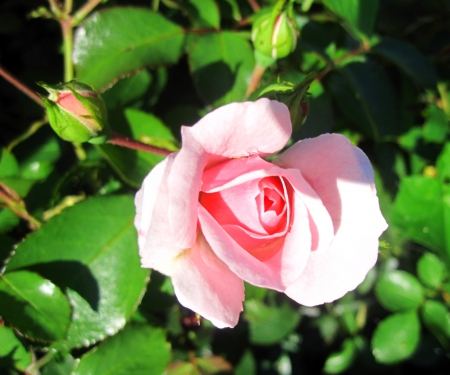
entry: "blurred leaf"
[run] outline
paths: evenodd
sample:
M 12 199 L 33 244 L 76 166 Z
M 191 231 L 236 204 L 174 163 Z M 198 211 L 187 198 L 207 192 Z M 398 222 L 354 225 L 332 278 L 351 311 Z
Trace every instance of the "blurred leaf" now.
M 6 233 L 12 229 L 17 225 L 18 225 L 20 220 L 19 219 L 10 209 L 4 209 L 0 208 L 0 234 Z
M 420 86 L 433 89 L 436 88 L 437 82 L 437 75 L 434 66 L 418 51 L 411 45 L 395 39 L 384 39 L 379 43 L 371 48 L 371 52 L 380 55 L 395 64 L 415 82 Z
M 72 355 L 68 354 L 63 357 L 59 352 L 43 369 L 41 372 L 42 375 L 71 375 L 75 365 L 75 360 Z
M 193 79 L 197 89 L 204 101 L 216 107 L 232 102 L 237 102 L 242 101 L 245 97 L 249 81 L 253 71 L 254 65 L 253 53 L 249 43 L 243 40 L 238 34 L 230 32 L 222 32 L 199 36 L 193 42 L 188 51 L 189 61 Z
M 134 310 L 144 291 L 148 275 L 148 271 L 140 267 L 136 234 L 133 224 L 135 212 L 132 198 L 127 196 L 110 196 L 104 197 L 90 198 L 64 210 L 60 215 L 54 217 L 38 231 L 33 233 L 22 243 L 18 246 L 16 253 L 7 265 L 5 277 L 11 271 L 25 267 L 41 274 L 66 290 L 73 308 L 73 319 L 69 329 L 67 339 L 59 343 L 58 346 L 76 347 L 92 344 L 115 332 L 124 326 L 126 320 Z
M 151 73 L 146 70 L 143 70 L 138 73 L 120 80 L 113 86 L 102 94 L 102 97 L 109 109 L 120 108 L 142 97 L 151 85 L 153 79 Z
M 192 363 L 184 362 L 180 361 L 176 361 L 176 362 L 171 363 L 168 367 L 165 373 L 165 374 L 170 375 L 199 375 L 198 371 L 197 371 Z
M 193 22 L 193 26 L 198 28 L 207 27 L 205 28 L 211 27 L 216 29 L 220 29 L 220 15 L 218 6 L 215 0 L 187 0 L 183 5 L 188 11 L 188 13 Z
M 423 129 L 423 136 L 425 141 L 429 142 L 433 142 L 440 143 L 444 142 L 448 134 L 450 129 L 450 125 L 448 120 L 444 112 L 440 108 L 435 105 L 429 105 L 423 113 L 426 120 Z
M 445 264 L 435 255 L 429 252 L 422 255 L 417 264 L 417 273 L 419 277 L 423 284 L 431 288 L 437 289 L 441 284 L 444 278 Z
M 352 364 L 355 358 L 356 354 L 356 346 L 352 338 L 347 338 L 343 342 L 340 350 L 329 355 L 324 365 L 323 371 L 328 374 L 337 374 L 341 373 L 349 368 Z
M 259 345 L 270 345 L 279 341 L 296 328 L 300 320 L 300 315 L 298 311 L 292 309 L 289 304 L 286 303 L 279 307 L 277 306 L 267 306 L 262 301 L 256 300 L 248 300 L 244 302 L 244 317 L 249 322 L 250 334 L 250 342 Z
M 427 300 L 422 308 L 422 315 L 424 324 L 437 339 L 443 344 L 446 349 L 450 348 L 449 343 L 450 345 L 450 314 L 445 305 L 439 301 L 431 300 Z
M 101 345 L 83 356 L 73 373 L 75 375 L 88 375 L 92 374 L 99 375 L 127 375 L 131 374 L 136 375 L 162 374 L 169 362 L 170 358 L 170 344 L 166 342 L 164 331 L 161 329 L 151 327 L 147 325 L 134 325 L 125 327 L 125 329 L 106 341 Z
M 446 144 L 445 144 L 444 148 L 440 154 L 436 162 L 436 169 L 438 173 L 438 176 L 439 180 L 446 184 L 450 183 L 450 142 Z
M 379 323 L 375 330 L 372 342 L 372 352 L 378 362 L 386 364 L 392 364 L 409 358 L 414 352 L 419 342 L 420 332 L 420 323 L 416 311 L 409 311 L 391 315 Z
M 169 21 L 160 14 L 142 8 L 124 7 L 115 7 L 104 11 L 93 13 L 77 30 L 75 36 L 73 58 L 76 65 L 77 76 L 78 80 L 84 83 L 93 85 L 96 89 L 101 90 L 118 79 L 145 67 L 154 67 L 163 65 L 174 64 L 180 58 L 184 37 L 184 32 L 182 28 Z
M 0 294 L 1 298 L 0 313 L 7 322 L 15 327 L 23 334 L 31 338 L 49 341 L 61 339 L 65 338 L 70 321 L 71 309 L 68 299 L 55 284 L 35 273 L 23 270 L 4 274 L 0 279 Z
M 330 315 L 323 315 L 315 319 L 314 323 L 318 328 L 322 337 L 326 343 L 330 344 L 334 341 L 339 330 L 340 326 L 338 319 Z
M 0 369 L 5 368 L 14 368 L 21 371 L 25 371 L 25 370 L 31 362 L 31 355 L 26 350 L 24 346 L 16 336 L 11 328 L 0 326 Z
M 436 179 L 420 176 L 410 176 L 402 178 L 399 190 L 393 208 L 392 222 L 396 225 L 412 240 L 432 249 L 445 254 L 446 244 L 446 229 L 450 225 L 444 221 L 444 212 L 442 198 L 442 188 L 440 182 Z
M 256 362 L 254 357 L 249 349 L 247 349 L 242 356 L 240 360 L 236 366 L 235 367 L 235 375 L 256 375 Z
M 394 311 L 410 310 L 418 307 L 424 298 L 424 290 L 422 286 L 415 276 L 407 272 L 398 270 L 388 271 L 379 278 L 375 288 L 375 293 L 380 304 L 389 311 Z
M 337 70 L 338 73 L 329 74 L 326 83 L 328 88 L 344 113 L 349 121 L 353 123 L 356 127 L 376 140 L 380 140 L 383 136 L 399 134 L 400 130 L 399 126 L 399 115 L 397 105 L 397 101 L 394 90 L 390 81 L 383 69 L 374 62 L 368 61 L 364 63 L 351 63 Z
M 1 149 L 0 154 L 0 178 L 2 177 L 13 176 L 18 174 L 19 172 L 19 168 L 18 163 L 14 155 L 6 150 L 7 149 Z
M 196 359 L 198 367 L 202 375 L 222 375 L 233 374 L 233 368 L 231 364 L 223 358 L 219 356 L 204 356 Z
M 323 0 L 323 2 L 332 12 L 341 17 L 353 27 L 367 36 L 371 36 L 375 23 L 379 4 L 378 0 L 344 0 L 346 1 L 338 0 Z

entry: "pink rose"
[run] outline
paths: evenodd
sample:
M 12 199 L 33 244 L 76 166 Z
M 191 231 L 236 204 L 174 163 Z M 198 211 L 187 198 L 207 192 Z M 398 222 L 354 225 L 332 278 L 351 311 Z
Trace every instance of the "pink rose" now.
M 224 106 L 208 114 L 194 126 L 182 128 L 183 145 L 180 151 L 172 154 L 154 168 L 146 178 L 135 199 L 137 211 L 135 223 L 139 236 L 139 247 L 143 267 L 153 268 L 171 277 L 175 292 L 181 304 L 197 312 L 218 327 L 232 327 L 237 324 L 244 299 L 244 281 L 283 292 L 299 303 L 310 306 L 333 301 L 360 284 L 377 259 L 379 235 L 388 227 L 379 208 L 371 165 L 365 154 L 340 134 L 328 134 L 296 143 L 270 163 L 262 158 L 280 151 L 290 138 L 292 130 L 288 108 L 279 102 L 261 99 L 256 102 L 236 103 Z

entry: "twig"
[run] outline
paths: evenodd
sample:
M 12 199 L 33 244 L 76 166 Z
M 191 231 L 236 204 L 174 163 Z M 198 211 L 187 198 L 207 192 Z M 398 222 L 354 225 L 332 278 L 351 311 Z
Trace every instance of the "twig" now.
M 44 106 L 39 96 L 35 93 L 13 76 L 1 66 L 0 67 L 0 75 L 9 82 L 22 92 L 33 100 L 38 104 L 43 107 L 45 107 Z
M 251 80 L 246 93 L 246 97 L 249 97 L 258 87 L 260 83 L 262 77 L 266 69 L 266 68 L 259 66 L 261 65 L 256 64 L 252 74 Z
M 94 9 L 98 4 L 102 2 L 102 0 L 89 0 L 73 15 L 72 20 L 72 26 L 76 26 Z
M 166 156 L 172 153 L 172 151 L 165 149 L 149 145 L 129 138 L 113 131 L 111 133 L 111 138 L 106 141 L 107 143 L 124 147 L 141 151 L 148 152 L 160 155 Z
M 256 0 L 248 0 L 248 2 L 252 9 L 255 13 L 259 11 L 260 9 L 260 7 Z

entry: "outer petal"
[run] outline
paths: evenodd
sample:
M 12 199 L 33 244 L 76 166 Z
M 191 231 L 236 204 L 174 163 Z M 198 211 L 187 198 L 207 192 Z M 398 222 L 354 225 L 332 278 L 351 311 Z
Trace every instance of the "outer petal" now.
M 301 304 L 310 306 L 332 301 L 340 297 L 360 284 L 377 259 L 378 247 L 378 237 L 388 227 L 381 213 L 373 180 L 373 172 L 369 160 L 359 148 L 355 147 L 343 136 L 336 134 L 328 134 L 312 139 L 301 141 L 282 154 L 275 162 L 283 167 L 298 168 L 320 198 L 330 214 L 333 221 L 335 236 L 328 252 L 318 253 L 312 252 L 304 271 L 297 281 L 287 288 L 286 294 Z
M 196 238 L 196 207 L 203 169 L 209 166 L 232 157 L 247 156 L 253 154 L 267 155 L 278 152 L 286 143 L 290 137 L 292 128 L 288 109 L 283 103 L 262 99 L 255 102 L 235 103 L 221 107 L 208 114 L 192 127 L 182 127 L 183 146 L 176 157 L 168 180 L 170 194 L 169 219 L 172 239 L 179 247 L 187 248 L 192 246 Z
M 169 204 L 169 198 L 167 180 L 174 159 L 177 154 L 171 154 L 163 161 L 156 166 L 145 179 L 141 188 L 136 195 L 135 201 L 136 209 L 135 225 L 138 232 L 138 239 L 141 262 L 144 267 L 153 268 L 169 275 L 171 274 L 171 262 L 182 250 L 171 241 L 167 211 L 167 207 Z
M 244 298 L 244 288 L 243 281 L 230 270 L 213 252 L 200 231 L 193 247 L 184 251 L 174 260 L 173 265 L 172 281 L 177 298 L 182 305 L 198 313 L 210 321 L 218 328 L 233 327 L 237 324 L 242 307 L 242 302 Z

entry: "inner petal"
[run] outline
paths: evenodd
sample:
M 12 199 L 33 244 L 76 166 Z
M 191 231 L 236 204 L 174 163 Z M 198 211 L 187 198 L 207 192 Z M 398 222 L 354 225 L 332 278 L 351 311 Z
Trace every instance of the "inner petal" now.
M 268 177 L 260 180 L 259 185 L 261 189 L 259 194 L 256 198 L 256 204 L 258 208 L 259 221 L 268 234 L 272 234 L 279 230 L 280 228 L 285 226 L 287 221 L 286 212 L 287 203 L 286 202 L 286 190 L 283 179 L 277 177 Z

